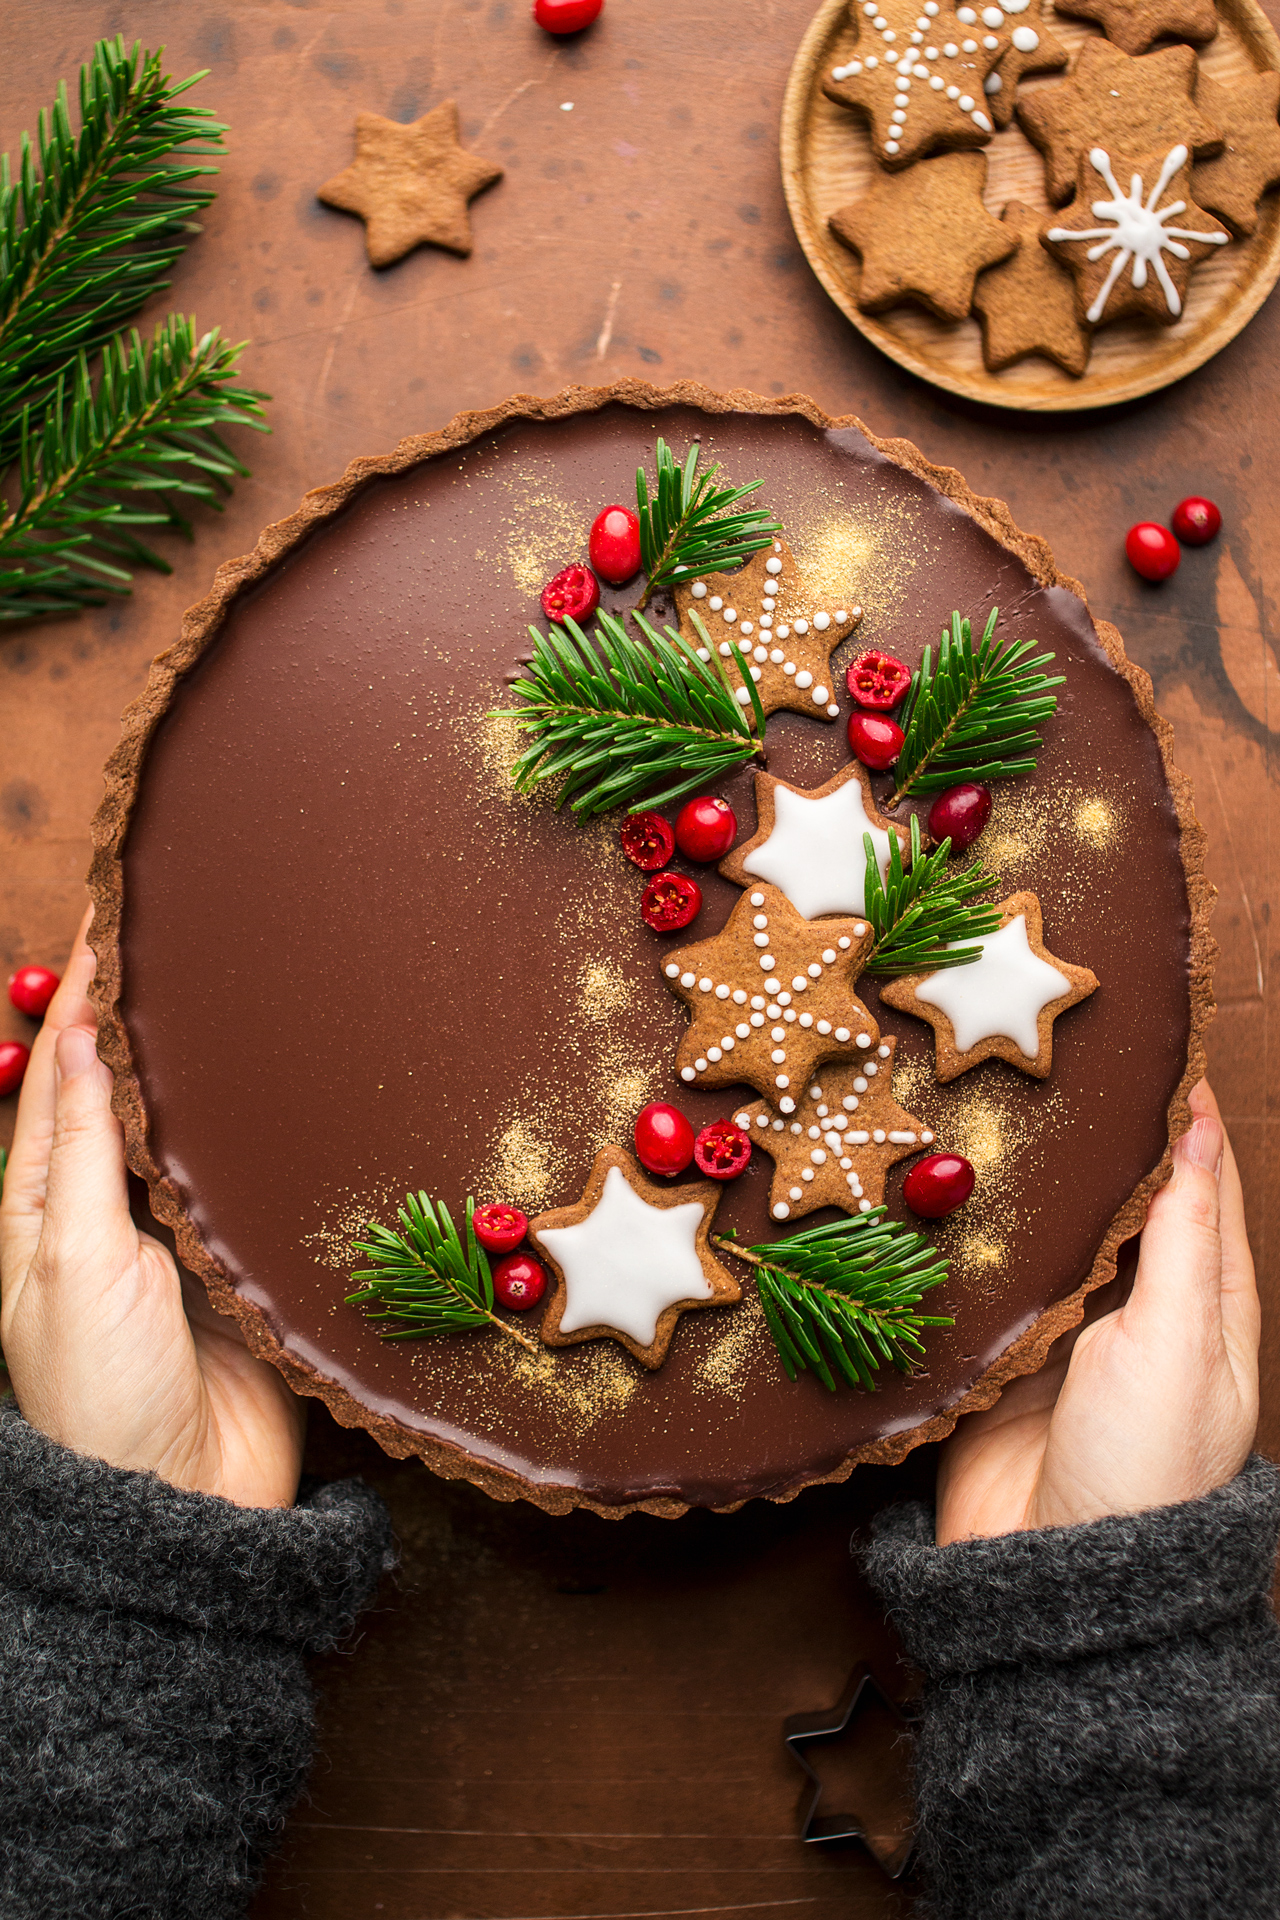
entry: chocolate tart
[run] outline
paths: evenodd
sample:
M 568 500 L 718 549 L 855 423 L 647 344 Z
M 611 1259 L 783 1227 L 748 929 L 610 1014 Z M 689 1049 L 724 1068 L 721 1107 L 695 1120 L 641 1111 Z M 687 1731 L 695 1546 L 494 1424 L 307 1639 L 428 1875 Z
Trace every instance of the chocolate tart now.
M 1148 681 L 1040 540 L 904 441 L 883 441 L 805 400 L 629 384 L 514 399 L 354 465 L 219 572 L 126 716 L 94 831 L 95 992 L 129 1158 L 188 1267 L 292 1385 L 398 1455 L 552 1512 L 725 1510 L 847 1476 L 857 1462 L 894 1463 L 1038 1365 L 1141 1224 L 1202 1069 L 1212 953 L 1200 829 Z M 663 1365 L 650 1374 L 609 1339 L 535 1356 L 492 1332 L 386 1345 L 345 1295 L 352 1232 L 420 1187 L 459 1211 L 466 1196 L 511 1198 L 531 1213 L 576 1202 L 602 1145 L 627 1145 L 634 1112 L 650 1097 L 677 1098 L 697 1126 L 732 1110 L 733 1093 L 680 1087 L 671 1067 L 686 1017 L 666 988 L 613 819 L 584 824 L 511 786 L 516 730 L 502 718 L 543 580 L 584 549 L 598 507 L 627 495 L 661 433 L 681 457 L 694 436 L 735 482 L 754 480 L 811 579 L 863 604 L 863 624 L 833 658 L 837 689 L 854 647 L 885 645 L 913 665 L 955 607 L 979 619 L 991 608 L 1054 654 L 1067 680 L 1034 777 L 1004 783 L 980 849 L 1004 892 L 1035 891 L 1054 950 L 1096 972 L 1101 989 L 1057 1024 L 1051 1077 L 1040 1082 L 995 1059 L 944 1088 L 932 1079 L 932 1032 L 859 985 L 884 1032 L 895 1036 L 894 1095 L 978 1169 L 978 1192 L 934 1237 L 953 1265 L 940 1294 L 956 1326 L 928 1334 L 926 1370 L 866 1393 L 785 1379 L 742 1263 L 743 1304 L 683 1316 Z M 769 771 L 812 789 L 849 763 L 842 722 L 781 712 L 768 725 Z M 723 1197 L 716 1229 L 766 1239 L 771 1161 L 762 1154 Z M 701 929 L 723 925 L 739 889 L 706 867 Z M 755 831 L 754 782 L 748 769 L 722 785 L 746 840 Z M 889 1209 L 899 1215 L 905 1162 L 889 1174 Z

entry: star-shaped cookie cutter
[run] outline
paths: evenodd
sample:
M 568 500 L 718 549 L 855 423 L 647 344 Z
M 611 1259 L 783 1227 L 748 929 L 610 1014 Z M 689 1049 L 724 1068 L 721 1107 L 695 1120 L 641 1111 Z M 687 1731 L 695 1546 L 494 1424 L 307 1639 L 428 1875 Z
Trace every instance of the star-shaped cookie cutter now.
M 898 1740 L 907 1737 L 912 1725 L 911 1718 L 878 1684 L 866 1661 L 856 1664 L 837 1703 L 824 1710 L 791 1714 L 783 1723 L 784 1742 L 807 1777 L 797 1805 L 801 1840 L 814 1845 L 855 1840 L 863 1845 L 890 1879 L 901 1880 L 912 1864 L 915 1848 L 913 1826 L 904 1823 L 898 1831 L 885 1833 L 853 1812 L 819 1813 L 824 1791 L 821 1775 L 811 1761 L 807 1750 L 849 1734 L 864 1711 L 877 1708 L 896 1725 Z

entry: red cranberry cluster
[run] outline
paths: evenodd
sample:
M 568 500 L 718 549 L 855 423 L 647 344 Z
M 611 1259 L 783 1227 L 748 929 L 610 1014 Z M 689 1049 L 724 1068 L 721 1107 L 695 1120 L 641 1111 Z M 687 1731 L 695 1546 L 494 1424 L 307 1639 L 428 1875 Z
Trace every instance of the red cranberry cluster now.
M 546 1289 L 546 1271 L 529 1253 L 516 1251 L 528 1231 L 527 1217 L 519 1208 L 497 1201 L 476 1209 L 472 1223 L 477 1241 L 488 1252 L 502 1255 L 492 1269 L 494 1296 L 499 1305 L 517 1311 L 528 1311 L 539 1303 Z
M 1171 516 L 1172 530 L 1155 522 L 1139 522 L 1130 528 L 1125 541 L 1126 554 L 1132 566 L 1145 579 L 1155 582 L 1164 581 L 1177 570 L 1181 559 L 1181 545 L 1200 546 L 1212 541 L 1220 531 L 1222 520 L 1221 512 L 1212 501 L 1200 496 L 1189 496 L 1178 503 Z
M 59 976 L 47 967 L 33 964 L 20 967 L 10 978 L 8 984 L 9 999 L 14 1008 L 32 1020 L 42 1020 L 59 984 Z M 0 1041 L 0 1099 L 16 1092 L 21 1085 L 30 1059 L 30 1048 L 23 1042 L 11 1039 Z
M 706 1177 L 727 1181 L 744 1173 L 751 1156 L 751 1140 L 730 1118 L 714 1121 L 696 1133 L 686 1116 L 673 1106 L 655 1101 L 643 1108 L 637 1117 L 634 1133 L 637 1156 L 648 1171 L 671 1178 L 683 1172 L 692 1161 Z

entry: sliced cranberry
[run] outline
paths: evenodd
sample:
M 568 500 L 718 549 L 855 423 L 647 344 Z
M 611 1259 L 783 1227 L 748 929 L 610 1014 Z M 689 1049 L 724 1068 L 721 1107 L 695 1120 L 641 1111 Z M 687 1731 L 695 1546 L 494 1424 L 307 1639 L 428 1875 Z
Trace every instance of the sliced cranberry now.
M 679 813 L 675 825 L 675 842 L 687 858 L 702 863 L 716 862 L 727 853 L 737 834 L 736 816 L 726 802 L 716 796 L 701 796 L 688 802 Z
M 597 609 L 600 598 L 599 582 L 589 567 L 581 563 L 573 563 L 560 571 L 544 588 L 541 595 L 541 607 L 547 618 L 559 624 L 569 617 L 580 623 Z
M 473 1218 L 473 1228 L 480 1245 L 490 1252 L 507 1253 L 516 1248 L 524 1238 L 528 1227 L 527 1217 L 521 1210 L 505 1203 L 491 1203 L 476 1209 Z
M 901 703 L 911 684 L 911 671 L 896 657 L 877 650 L 867 650 L 857 656 L 847 669 L 846 680 L 849 691 L 862 707 L 880 711 L 889 711 Z
M 695 1145 L 693 1129 L 687 1118 L 676 1107 L 654 1101 L 642 1109 L 636 1119 L 634 1134 L 637 1157 L 650 1172 L 668 1176 L 679 1174 L 688 1166 L 694 1155 Z
M 694 1147 L 694 1158 L 700 1172 L 719 1181 L 734 1179 L 745 1171 L 751 1156 L 751 1139 L 733 1120 L 721 1119 L 706 1126 L 699 1132 Z
M 542 1265 L 528 1254 L 512 1253 L 497 1263 L 492 1275 L 495 1300 L 501 1306 L 518 1311 L 525 1311 L 538 1304 L 546 1290 L 546 1274 Z
M 663 872 L 656 875 L 645 888 L 641 898 L 641 914 L 647 925 L 655 931 L 665 933 L 677 931 L 689 925 L 701 909 L 702 893 L 696 882 L 685 876 L 672 872 Z
M 850 747 L 858 759 L 871 769 L 880 770 L 887 769 L 897 759 L 904 741 L 903 731 L 891 720 L 879 714 L 854 711 L 849 718 L 847 731 Z
M 666 819 L 655 811 L 631 815 L 620 830 L 622 848 L 628 859 L 643 871 L 652 872 L 665 865 L 675 848 L 675 834 Z

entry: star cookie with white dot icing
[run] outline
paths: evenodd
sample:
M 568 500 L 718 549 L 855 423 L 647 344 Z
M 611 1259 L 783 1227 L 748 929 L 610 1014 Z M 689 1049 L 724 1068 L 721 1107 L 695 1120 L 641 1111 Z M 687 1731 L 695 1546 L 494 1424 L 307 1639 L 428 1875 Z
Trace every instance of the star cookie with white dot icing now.
M 783 1117 L 772 1103 L 762 1100 L 735 1110 L 735 1121 L 776 1164 L 770 1191 L 770 1213 L 775 1220 L 794 1218 L 828 1205 L 853 1213 L 866 1212 L 883 1203 L 888 1170 L 894 1163 L 933 1145 L 935 1135 L 894 1100 L 892 1088 L 892 1069 L 896 1040 L 889 1036 L 861 1060 L 822 1067 L 790 1117 Z
M 548 1346 L 565 1347 L 600 1338 L 616 1339 L 646 1368 L 658 1368 L 664 1360 L 680 1314 L 698 1307 L 735 1305 L 741 1298 L 740 1286 L 710 1252 L 709 1229 L 724 1188 L 711 1179 L 673 1188 L 650 1181 L 632 1155 L 611 1145 L 597 1154 L 582 1199 L 575 1205 L 539 1214 L 531 1223 L 528 1235 L 554 1268 L 556 1280 L 539 1332 Z
M 892 834 L 898 837 L 905 854 L 910 842 L 907 831 L 884 818 L 874 805 L 868 773 L 855 762 L 816 789 L 802 789 L 764 772 L 755 774 L 757 832 L 720 862 L 720 874 L 744 887 L 763 880 L 777 887 L 807 920 L 835 914 L 865 915 L 866 861 L 864 835 L 870 832 L 882 879 L 888 874 Z
M 988 211 L 983 198 L 987 166 L 985 154 L 953 153 L 919 163 L 907 174 L 878 173 L 863 198 L 834 212 L 827 223 L 835 237 L 861 257 L 861 271 L 854 297 L 860 310 L 877 313 L 910 298 L 945 320 L 963 320 L 971 310 L 976 277 L 984 269 L 1009 257 L 1018 246 L 1018 236 Z
M 1088 20 L 1100 25 L 1108 40 L 1131 56 L 1145 54 L 1159 37 L 1205 45 L 1217 35 L 1218 23 L 1213 0 L 1054 0 L 1055 10 L 1061 15 Z
M 987 109 L 998 131 L 1011 125 L 1017 97 L 1018 84 L 1024 75 L 1060 71 L 1068 65 L 1070 48 L 1052 33 L 1036 14 L 1018 13 L 1011 22 L 1011 45 L 984 83 Z
M 873 149 L 884 167 L 901 170 L 922 155 L 935 150 L 979 147 L 989 142 L 994 126 L 986 110 L 985 79 L 1011 45 L 1003 8 L 990 3 L 980 10 L 927 0 L 852 0 L 848 15 L 858 34 L 857 47 L 844 63 L 833 68 L 824 82 L 824 94 L 834 103 L 858 110 L 869 120 Z
M 679 1046 L 676 1064 L 682 1082 L 710 1087 L 746 1083 L 788 1113 L 822 1061 L 864 1053 L 879 1040 L 878 1027 L 852 989 L 874 938 L 869 924 L 854 918 L 809 922 L 776 887 L 761 885 L 742 895 L 721 932 L 708 939 L 670 952 L 661 965 L 665 983 L 690 1009 L 691 1023 Z
M 931 1023 L 935 1031 L 936 1079 L 945 1083 L 988 1058 L 997 1057 L 1041 1080 L 1051 1073 L 1053 1021 L 1096 991 L 1099 979 L 1088 969 L 1057 959 L 1044 944 L 1040 903 L 1034 893 L 1020 892 L 999 903 L 1002 919 L 1000 929 L 980 942 L 981 958 L 975 963 L 927 975 L 907 976 L 881 986 L 881 1001 Z
M 706 660 L 711 656 L 689 615 L 698 613 L 713 646 L 724 660 L 736 655 L 743 671 L 752 674 L 765 715 L 784 708 L 830 720 L 840 714 L 829 659 L 834 650 L 857 626 L 863 610 L 849 599 L 836 604 L 810 590 L 787 543 L 777 538 L 736 571 L 692 576 L 675 587 L 676 610 L 682 636 Z M 742 706 L 749 706 L 749 695 L 731 673 Z

